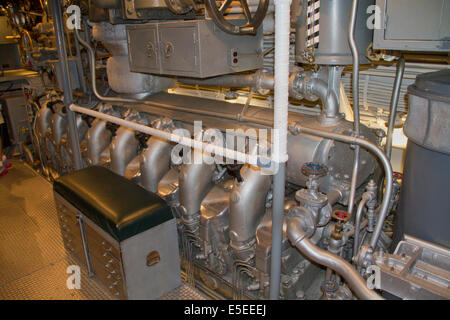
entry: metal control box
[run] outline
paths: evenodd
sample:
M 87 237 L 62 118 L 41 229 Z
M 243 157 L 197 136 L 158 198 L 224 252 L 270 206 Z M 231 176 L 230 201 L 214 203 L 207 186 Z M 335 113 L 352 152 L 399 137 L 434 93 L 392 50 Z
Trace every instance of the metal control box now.
M 127 36 L 129 52 L 130 71 L 137 72 L 203 78 L 258 69 L 263 66 L 262 43 L 262 28 L 259 29 L 256 35 L 230 35 L 221 30 L 210 20 L 191 20 L 193 21 L 155 23 L 127 26 Z
M 450 0 L 376 0 L 376 4 L 374 16 L 375 20 L 379 19 L 379 26 L 375 22 L 373 45 L 374 49 L 383 49 L 413 51 L 425 51 L 446 52 L 450 50 Z

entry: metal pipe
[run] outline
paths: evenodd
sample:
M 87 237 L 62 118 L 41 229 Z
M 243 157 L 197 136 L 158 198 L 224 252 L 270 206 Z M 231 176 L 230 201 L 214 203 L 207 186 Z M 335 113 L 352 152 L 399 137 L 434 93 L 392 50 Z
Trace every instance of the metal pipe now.
M 338 116 L 339 110 L 339 102 L 337 97 L 333 91 L 329 89 L 328 84 L 323 80 L 316 78 L 314 78 L 309 81 L 309 89 L 313 94 L 317 95 L 322 102 L 324 109 L 325 115 L 329 118 L 334 118 Z
M 86 79 L 84 73 L 83 67 L 81 59 L 81 55 L 80 44 L 78 40 L 78 37 L 74 36 L 75 47 L 76 51 L 78 75 L 79 75 L 81 86 L 83 92 L 86 93 L 88 92 L 87 89 Z
M 346 283 L 359 298 L 369 300 L 382 300 L 383 298 L 367 287 L 366 282 L 356 270 L 352 266 L 352 265 L 342 258 L 327 251 L 321 249 L 313 244 L 310 240 L 306 238 L 302 228 L 302 222 L 300 217 L 294 217 L 289 221 L 287 229 L 287 234 L 290 241 L 301 253 L 303 255 L 309 259 L 317 263 L 327 267 L 333 270 L 345 279 Z
M 327 193 L 328 203 L 333 206 L 335 204 L 340 200 L 341 200 L 343 196 L 343 192 L 341 189 L 337 188 L 336 188 Z
M 70 109 L 73 99 L 71 86 L 69 76 L 70 75 L 67 60 L 67 55 L 65 45 L 62 17 L 62 12 L 59 0 L 52 0 L 53 19 L 55 32 L 58 56 L 61 63 L 62 78 L 64 94 L 64 104 L 66 108 L 69 130 L 70 141 L 74 164 L 74 168 L 78 170 L 82 168 L 82 161 L 79 143 L 78 131 L 77 130 L 75 115 Z
M 365 192 L 361 200 L 357 209 L 355 220 L 354 235 L 353 258 L 354 257 L 358 254 L 359 249 L 359 236 L 361 220 L 363 210 L 368 200 L 369 202 L 370 196 L 366 193 Z
M 138 123 L 123 119 L 110 115 L 72 104 L 70 110 L 81 113 L 126 127 L 136 131 L 142 132 L 154 136 L 190 147 L 197 149 L 203 150 L 206 152 L 238 161 L 251 164 L 258 167 L 258 159 L 263 163 L 267 163 L 272 160 L 269 158 L 264 156 L 248 154 L 222 147 L 217 145 L 206 143 L 176 134 L 142 125 Z
M 178 78 L 177 81 L 183 84 L 194 85 L 214 86 L 235 87 L 249 87 L 257 89 L 265 89 L 272 90 L 274 87 L 274 80 L 273 75 L 265 72 L 258 71 L 251 74 L 228 75 L 204 79 L 184 78 Z
M 402 55 L 397 63 L 396 76 L 394 83 L 391 99 L 389 121 L 386 139 L 386 146 L 385 151 L 389 159 L 391 158 L 392 146 L 392 138 L 396 115 L 401 86 L 402 81 L 405 68 L 405 60 Z
M 278 171 L 274 176 L 273 199 L 272 230 L 270 281 L 269 297 L 274 300 L 278 299 L 280 294 L 282 241 L 285 187 L 285 170 L 287 158 L 287 134 L 289 86 L 289 67 L 290 33 L 290 0 L 274 0 L 275 10 L 275 59 L 274 72 L 274 131 L 275 137 L 273 147 L 274 151 L 272 155 L 274 162 L 278 164 Z
M 359 137 L 360 131 L 359 99 L 359 54 L 355 38 L 355 28 L 358 6 L 358 0 L 352 0 L 352 4 L 349 24 L 348 29 L 348 38 L 349 44 L 352 54 L 353 68 L 352 72 L 353 72 L 352 78 L 353 84 L 353 102 L 354 124 L 354 133 L 356 137 Z M 359 146 L 355 146 L 355 150 L 353 167 L 351 185 L 350 189 L 348 207 L 348 211 L 351 215 L 353 209 L 355 198 L 357 178 L 359 163 Z
M 315 129 L 302 126 L 298 124 L 295 124 L 289 128 L 293 134 L 303 133 L 334 140 L 340 141 L 349 144 L 355 144 L 371 151 L 380 161 L 384 169 L 386 180 L 385 192 L 380 207 L 380 212 L 375 230 L 372 236 L 370 244 L 373 249 L 375 249 L 379 237 L 382 230 L 383 224 L 386 217 L 388 215 L 393 186 L 393 171 L 389 160 L 385 154 L 377 145 L 372 143 L 367 140 L 361 138 Z

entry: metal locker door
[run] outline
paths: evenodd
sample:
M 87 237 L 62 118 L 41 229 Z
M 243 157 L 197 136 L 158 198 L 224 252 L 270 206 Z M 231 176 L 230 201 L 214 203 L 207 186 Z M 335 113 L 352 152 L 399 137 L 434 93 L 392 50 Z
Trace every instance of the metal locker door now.
M 140 26 L 131 26 L 127 27 L 127 36 L 129 51 L 130 70 L 134 72 L 160 73 L 160 68 L 158 44 L 157 25 L 142 25 Z
M 159 34 L 161 61 L 161 72 L 164 74 L 170 74 L 186 76 L 199 76 L 200 72 L 199 62 L 198 31 L 196 24 L 188 23 L 164 23 L 159 25 L 158 30 Z

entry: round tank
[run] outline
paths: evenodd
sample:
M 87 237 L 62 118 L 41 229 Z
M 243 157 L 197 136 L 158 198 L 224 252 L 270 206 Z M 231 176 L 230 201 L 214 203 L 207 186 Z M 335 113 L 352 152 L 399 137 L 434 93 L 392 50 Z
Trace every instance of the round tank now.
M 402 240 L 404 233 L 429 242 L 450 248 L 450 130 L 450 70 L 436 72 L 419 75 L 414 84 L 408 88 L 409 98 L 409 111 L 404 130 L 408 138 L 400 201 L 395 224 L 393 249 L 401 239 Z

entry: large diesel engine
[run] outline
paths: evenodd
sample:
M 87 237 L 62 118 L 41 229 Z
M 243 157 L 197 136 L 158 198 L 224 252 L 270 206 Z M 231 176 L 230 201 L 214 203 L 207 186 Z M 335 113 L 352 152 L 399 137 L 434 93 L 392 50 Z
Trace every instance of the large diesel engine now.
M 392 171 L 390 152 L 398 99 L 405 64 L 403 52 L 378 44 L 378 32 L 370 27 L 370 8 L 379 1 L 253 0 L 242 1 L 188 0 L 150 1 L 124 0 L 72 1 L 62 8 L 55 6 L 76 23 L 74 28 L 65 30 L 74 63 L 56 65 L 61 71 L 55 86 L 33 101 L 38 107 L 33 114 L 35 146 L 41 172 L 51 180 L 83 167 L 103 166 L 123 176 L 165 200 L 176 219 L 183 281 L 216 298 L 241 299 L 378 299 L 389 294 L 402 298 L 449 298 L 448 234 L 439 236 L 439 250 L 423 240 L 433 243 L 433 237 L 414 231 L 421 228 L 408 220 L 410 207 L 404 202 L 402 212 L 397 210 L 402 184 L 402 176 Z M 366 97 L 360 97 L 365 84 L 358 80 L 361 72 L 387 63 L 398 62 L 391 109 L 386 124 L 387 139 L 383 130 L 373 125 L 386 120 L 370 120 Z M 442 88 L 429 95 L 425 86 L 436 84 L 431 76 L 415 83 L 420 88 L 411 93 L 423 99 L 444 101 Z M 444 153 L 448 163 L 448 144 L 422 137 L 413 141 L 418 149 L 428 140 L 433 152 Z M 402 265 L 402 256 L 430 267 L 421 270 L 397 272 Z M 374 290 L 366 283 L 375 268 L 389 279 Z M 413 122 L 420 127 L 418 118 L 408 114 L 408 137 L 414 137 Z M 68 5 L 81 6 L 80 16 L 69 17 Z M 346 77 L 350 77 L 349 102 L 342 83 Z M 437 77 L 449 88 L 449 70 Z M 80 76 L 75 80 L 63 81 L 66 71 Z M 431 259 L 426 255 L 434 250 L 442 256 L 442 260 Z M 414 187 L 408 184 L 408 200 L 415 197 Z M 440 199 L 447 204 L 433 210 L 445 212 L 449 200 Z M 448 221 L 447 215 L 438 215 L 435 221 Z M 441 269 L 446 269 L 447 278 L 436 276 Z M 448 111 L 441 111 L 442 121 L 448 121 Z M 51 63 L 41 53 L 40 64 Z M 395 216 L 399 214 L 402 228 L 398 229 Z M 416 273 L 429 275 L 414 281 Z M 412 253 L 415 249 L 423 251 L 422 257 Z M 448 134 L 448 126 L 442 125 L 442 129 Z M 411 106 L 409 112 L 420 112 Z

